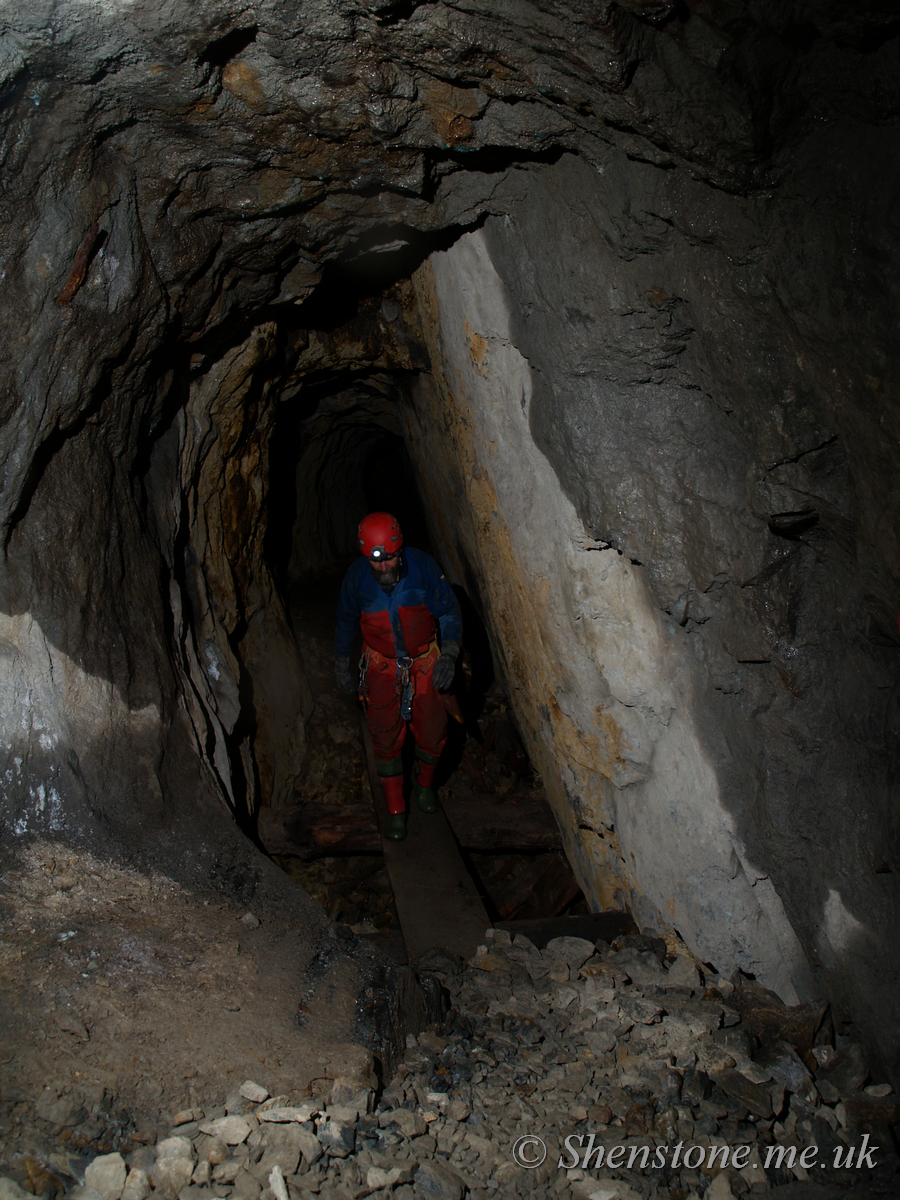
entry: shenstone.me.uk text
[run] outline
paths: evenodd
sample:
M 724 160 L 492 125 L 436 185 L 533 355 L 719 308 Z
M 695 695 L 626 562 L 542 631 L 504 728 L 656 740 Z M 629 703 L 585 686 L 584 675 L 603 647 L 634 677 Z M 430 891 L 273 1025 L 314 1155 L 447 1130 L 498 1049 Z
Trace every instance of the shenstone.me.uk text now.
M 558 1167 L 568 1169 L 579 1167 L 583 1170 L 604 1165 L 608 1168 L 648 1169 L 677 1168 L 697 1169 L 701 1166 L 740 1169 L 750 1165 L 771 1168 L 793 1167 L 795 1163 L 806 1169 L 813 1167 L 851 1168 L 874 1167 L 876 1163 L 872 1156 L 879 1146 L 869 1146 L 869 1134 L 864 1134 L 860 1146 L 836 1147 L 830 1160 L 819 1156 L 819 1149 L 815 1144 L 800 1150 L 796 1147 L 773 1145 L 708 1146 L 679 1142 L 670 1149 L 668 1145 L 656 1146 L 612 1145 L 608 1147 L 591 1135 L 568 1135 L 563 1143 L 567 1154 L 559 1156 Z
M 869 1135 L 864 1133 L 860 1146 L 834 1147 L 831 1159 L 815 1145 L 802 1148 L 774 1145 L 740 1145 L 735 1147 L 679 1142 L 672 1146 L 604 1144 L 594 1133 L 587 1135 L 569 1135 L 564 1140 L 564 1153 L 559 1156 L 557 1168 L 587 1170 L 600 1168 L 653 1170 L 686 1168 L 695 1170 L 701 1167 L 740 1170 L 748 1166 L 770 1169 L 792 1168 L 796 1165 L 807 1170 L 815 1166 L 839 1169 L 876 1167 L 874 1154 L 880 1147 L 869 1145 Z M 530 1134 L 519 1137 L 512 1147 L 512 1158 L 519 1166 L 530 1169 L 540 1167 L 547 1158 L 547 1144 L 538 1136 Z

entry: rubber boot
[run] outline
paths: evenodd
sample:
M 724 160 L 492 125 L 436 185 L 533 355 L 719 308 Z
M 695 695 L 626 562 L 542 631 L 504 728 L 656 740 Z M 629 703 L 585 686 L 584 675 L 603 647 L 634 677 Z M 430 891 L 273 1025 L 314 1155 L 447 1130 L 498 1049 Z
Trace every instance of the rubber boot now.
M 403 797 L 403 777 L 401 773 L 387 775 L 382 773 L 383 768 L 399 765 L 399 759 L 391 763 L 377 763 L 382 789 L 388 813 L 383 829 L 383 836 L 390 840 L 404 840 L 407 834 L 405 808 Z
M 438 809 L 438 802 L 433 786 L 433 779 L 438 760 L 431 762 L 417 756 L 414 778 L 414 789 L 419 810 L 425 813 L 435 813 Z

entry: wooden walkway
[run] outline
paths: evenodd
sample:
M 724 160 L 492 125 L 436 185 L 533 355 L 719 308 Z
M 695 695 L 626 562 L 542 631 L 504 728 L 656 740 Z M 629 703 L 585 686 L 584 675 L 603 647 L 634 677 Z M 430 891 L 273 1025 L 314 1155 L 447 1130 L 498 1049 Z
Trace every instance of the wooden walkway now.
M 407 839 L 399 842 L 382 839 L 383 851 L 410 963 L 414 964 L 430 949 L 443 948 L 460 955 L 467 961 L 473 956 L 491 923 L 474 883 L 463 862 L 456 839 L 442 810 L 432 814 L 422 814 L 411 796 L 407 819 Z M 370 785 L 379 829 L 383 826 L 386 811 L 364 714 L 359 716 L 366 753 Z

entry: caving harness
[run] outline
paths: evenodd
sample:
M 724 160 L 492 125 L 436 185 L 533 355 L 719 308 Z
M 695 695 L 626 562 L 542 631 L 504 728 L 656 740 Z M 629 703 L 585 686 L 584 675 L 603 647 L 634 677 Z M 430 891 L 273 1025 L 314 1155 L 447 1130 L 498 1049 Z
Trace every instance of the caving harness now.
M 405 721 L 411 720 L 414 686 L 412 670 L 414 659 L 408 656 L 391 659 L 364 645 L 359 664 L 358 696 L 364 707 L 368 707 L 369 703 L 368 673 L 371 665 L 375 665 L 379 662 L 396 663 L 395 694 L 399 697 L 401 718 Z M 416 657 L 424 657 L 433 652 L 436 643 L 432 643 L 423 655 Z

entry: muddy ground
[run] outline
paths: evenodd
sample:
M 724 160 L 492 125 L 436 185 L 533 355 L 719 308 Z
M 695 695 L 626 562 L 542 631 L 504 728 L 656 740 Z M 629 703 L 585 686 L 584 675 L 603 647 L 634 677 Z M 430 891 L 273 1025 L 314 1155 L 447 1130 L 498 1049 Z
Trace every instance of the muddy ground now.
M 370 1054 L 346 1040 L 355 1020 L 356 971 L 344 965 L 348 986 L 342 987 L 339 961 L 328 987 L 328 1004 L 318 1002 L 320 980 L 310 980 L 304 939 L 273 911 L 251 912 L 215 896 L 199 897 L 172 880 L 101 861 L 84 852 L 40 841 L 3 865 L 0 960 L 0 1159 L 8 1161 L 24 1154 L 46 1161 L 51 1150 L 102 1148 L 130 1138 L 152 1141 L 169 1116 L 183 1107 L 210 1105 L 252 1075 L 276 1094 L 323 1092 L 335 1077 L 370 1073 Z

